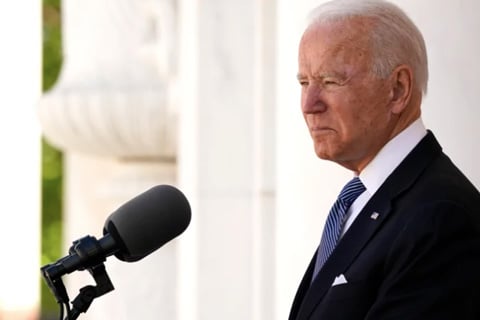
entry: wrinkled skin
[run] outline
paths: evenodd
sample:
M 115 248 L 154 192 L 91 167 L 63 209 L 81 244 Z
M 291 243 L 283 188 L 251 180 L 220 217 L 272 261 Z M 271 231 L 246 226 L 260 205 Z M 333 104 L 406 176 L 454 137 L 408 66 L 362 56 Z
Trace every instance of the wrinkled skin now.
M 386 143 L 420 116 L 420 107 L 421 95 L 418 90 L 413 89 L 412 69 L 406 65 L 398 65 L 387 78 L 381 78 L 371 72 L 372 56 L 368 35 L 373 23 L 363 18 L 350 18 L 349 20 L 326 25 L 315 24 L 310 26 L 303 35 L 299 47 L 299 63 L 298 80 L 301 85 L 301 108 L 314 145 L 315 152 L 319 158 L 333 161 L 358 173 L 369 163 Z

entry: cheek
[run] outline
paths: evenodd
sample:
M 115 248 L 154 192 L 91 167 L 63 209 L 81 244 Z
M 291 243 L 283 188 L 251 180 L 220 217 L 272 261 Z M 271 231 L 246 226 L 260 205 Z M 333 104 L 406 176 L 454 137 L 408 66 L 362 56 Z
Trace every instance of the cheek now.
M 338 109 L 336 116 L 337 121 L 340 123 L 344 131 L 348 133 L 353 134 L 357 133 L 359 128 L 364 126 L 366 121 L 368 121 L 368 117 L 366 113 L 366 107 L 363 101 L 357 97 L 350 98 L 346 97 L 341 103 L 342 107 Z
M 349 104 L 351 107 L 352 118 L 364 127 L 368 127 L 385 124 L 385 123 L 390 117 L 391 113 L 388 104 L 388 100 L 380 89 L 378 90 L 373 90 L 370 92 L 364 90 L 359 92 L 353 98 L 349 99 Z
M 357 114 L 354 120 L 355 132 L 351 133 L 357 135 L 357 140 L 368 144 L 372 142 L 382 138 L 387 132 L 389 130 L 390 122 L 388 114 L 381 109 L 382 107 L 378 105 L 377 106 L 369 105 L 364 108 L 362 112 Z
M 300 101 L 300 106 L 302 113 L 306 114 L 305 113 L 306 111 L 305 108 L 305 104 L 306 96 L 304 91 L 306 91 L 302 89 Z

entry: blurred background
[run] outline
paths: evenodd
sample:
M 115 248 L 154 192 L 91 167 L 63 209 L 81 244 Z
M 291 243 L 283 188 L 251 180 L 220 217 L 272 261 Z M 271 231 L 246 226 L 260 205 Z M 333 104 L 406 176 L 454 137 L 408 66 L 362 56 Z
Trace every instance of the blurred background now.
M 0 3 L 0 113 L 0 190 L 2 207 L 0 229 L 0 320 L 58 320 L 59 306 L 42 280 L 39 268 L 66 255 L 72 242 L 86 235 L 101 237 L 105 218 L 122 204 L 153 185 L 172 184 L 182 189 L 192 205 L 192 222 L 184 234 L 137 263 L 125 263 L 112 257 L 104 264 L 116 290 L 96 300 L 80 319 L 258 320 L 286 319 L 295 290 L 317 245 L 329 207 L 351 173 L 333 164 L 317 160 L 300 112 L 296 60 L 297 46 L 308 10 L 325 1 L 254 0 L 248 1 L 224 0 L 14 0 Z M 395 0 L 417 23 L 427 42 L 431 78 L 423 109 L 424 124 L 435 133 L 446 152 L 478 188 L 480 184 L 478 86 L 477 76 L 480 72 L 479 1 Z M 88 273 L 76 272 L 63 277 L 72 300 L 92 279 Z

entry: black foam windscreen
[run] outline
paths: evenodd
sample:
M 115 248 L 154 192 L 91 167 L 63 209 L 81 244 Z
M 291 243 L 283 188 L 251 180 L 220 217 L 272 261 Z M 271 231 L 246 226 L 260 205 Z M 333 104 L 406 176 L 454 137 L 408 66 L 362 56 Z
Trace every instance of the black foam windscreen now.
M 144 192 L 121 206 L 106 219 L 103 233 L 111 235 L 118 247 L 115 255 L 119 260 L 130 262 L 138 261 L 179 235 L 188 227 L 191 219 L 191 209 L 188 200 L 181 191 L 174 187 L 169 185 L 158 185 Z

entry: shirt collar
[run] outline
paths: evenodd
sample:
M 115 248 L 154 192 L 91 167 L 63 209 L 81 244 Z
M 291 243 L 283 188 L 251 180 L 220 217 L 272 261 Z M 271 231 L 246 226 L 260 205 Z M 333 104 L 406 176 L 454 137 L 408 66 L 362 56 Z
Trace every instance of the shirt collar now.
M 367 191 L 372 195 L 376 192 L 387 178 L 393 171 L 422 139 L 427 133 L 426 129 L 421 118 L 419 118 L 387 143 L 379 152 L 375 157 L 362 171 L 359 176 Z

